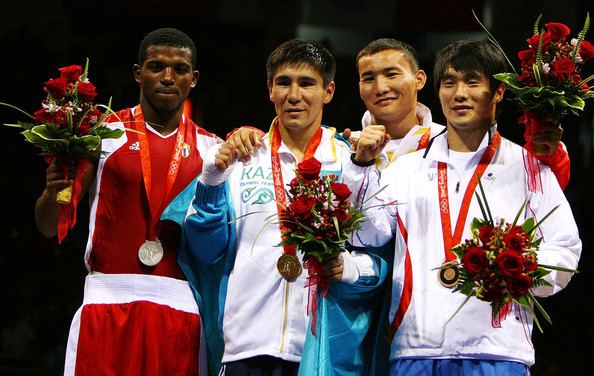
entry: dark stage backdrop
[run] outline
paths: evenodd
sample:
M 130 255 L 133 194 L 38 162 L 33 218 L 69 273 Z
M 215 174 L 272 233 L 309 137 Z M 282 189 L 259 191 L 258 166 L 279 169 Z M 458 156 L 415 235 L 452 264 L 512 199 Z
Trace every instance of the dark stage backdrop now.
M 253 0 L 248 2 L 227 0 L 168 2 L 154 0 L 134 1 L 55 0 L 50 1 L 21 0 L 17 2 L 4 2 L 0 16 L 0 102 L 8 102 L 31 112 L 36 111 L 43 96 L 43 82 L 58 75 L 57 68 L 90 60 L 91 78 L 98 88 L 98 102 L 106 103 L 111 95 L 115 109 L 135 105 L 138 99 L 138 89 L 132 78 L 132 66 L 136 61 L 138 43 L 144 34 L 157 27 L 170 26 L 186 31 L 197 43 L 200 82 L 191 95 L 195 120 L 222 137 L 231 129 L 247 123 L 266 130 L 275 112 L 268 98 L 264 65 L 267 54 L 279 43 L 295 36 L 319 38 L 337 55 L 336 96 L 325 109 L 324 122 L 341 130 L 347 127 L 358 129 L 364 108 L 358 94 L 358 81 L 354 60 L 357 51 L 374 38 L 392 37 L 406 41 L 418 48 L 422 65 L 430 74 L 435 51 L 455 39 L 484 36 L 471 14 L 472 7 L 486 23 L 516 65 L 515 52 L 524 48 L 524 39 L 531 34 L 533 22 L 541 11 L 546 21 L 567 22 L 574 36 L 581 27 L 586 11 L 594 11 L 591 0 L 544 1 L 540 0 L 494 1 L 489 0 L 448 2 L 427 0 L 410 1 L 384 0 L 370 2 L 350 0 L 304 1 Z M 82 300 L 82 289 L 86 272 L 83 262 L 88 222 L 88 204 L 82 203 L 76 228 L 62 245 L 43 238 L 36 232 L 33 216 L 34 201 L 44 187 L 44 162 L 13 128 L 0 128 L 0 205 L 4 223 L 0 228 L 0 375 L 57 375 L 61 373 L 67 334 L 71 319 Z M 531 369 L 534 375 L 592 374 L 592 346 L 594 342 L 593 297 L 594 260 L 591 254 L 593 201 L 589 195 L 593 190 L 593 111 L 591 106 L 581 118 L 569 118 L 565 123 L 565 139 L 572 157 L 572 180 L 566 191 L 580 229 L 584 247 L 580 270 L 566 290 L 543 301 L 554 322 L 553 326 L 545 326 L 545 334 L 533 334 L 538 363 Z M 516 124 L 517 114 L 511 104 L 505 104 L 499 123 L 502 134 L 521 143 L 521 131 Z M 444 122 L 430 80 L 419 99 L 431 108 L 435 121 Z M 0 122 L 12 122 L 23 118 L 16 112 L 0 108 Z M 586 38 L 594 42 L 594 33 L 590 32 Z M 587 71 L 594 74 L 594 66 L 591 62 Z

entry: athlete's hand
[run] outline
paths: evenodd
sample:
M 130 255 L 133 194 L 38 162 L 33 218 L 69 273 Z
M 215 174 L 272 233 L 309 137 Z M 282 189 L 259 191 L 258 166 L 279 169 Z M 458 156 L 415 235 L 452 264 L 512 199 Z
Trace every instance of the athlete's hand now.
M 256 149 L 263 145 L 262 138 L 264 134 L 261 130 L 250 127 L 241 127 L 235 131 L 228 137 L 227 142 L 234 150 L 235 156 L 242 162 L 246 163 L 250 160 Z
M 351 150 L 355 151 L 357 147 L 358 141 L 361 134 L 361 131 L 355 131 L 353 132 L 350 128 L 346 128 L 341 135 L 344 138 L 348 140 L 351 144 Z
M 559 120 L 555 119 L 547 119 L 544 130 L 540 132 L 534 132 L 531 136 L 531 140 L 534 146 L 534 151 L 537 156 L 551 156 L 555 151 L 560 143 L 563 132 L 563 129 Z
M 390 140 L 390 136 L 386 132 L 385 126 L 381 125 L 370 125 L 363 130 L 357 144 L 355 160 L 363 164 L 375 159 L 381 152 L 385 146 Z
M 43 194 L 46 199 L 55 201 L 58 192 L 63 189 L 69 187 L 72 183 L 72 179 L 65 179 L 61 166 L 61 162 L 59 158 L 55 157 L 49 165 L 46 171 L 46 184 L 45 189 Z
M 344 262 L 342 257 L 340 257 L 340 253 L 335 253 L 337 254 L 332 255 L 325 259 L 322 263 L 322 271 L 327 279 L 337 281 L 341 281 L 344 268 Z

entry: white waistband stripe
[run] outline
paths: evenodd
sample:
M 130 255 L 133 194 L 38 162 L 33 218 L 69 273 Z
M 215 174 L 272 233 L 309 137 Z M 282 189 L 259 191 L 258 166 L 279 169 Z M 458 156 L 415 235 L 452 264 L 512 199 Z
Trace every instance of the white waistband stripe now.
M 175 309 L 198 314 L 198 308 L 190 288 L 188 282 L 167 277 L 137 274 L 91 274 L 86 277 L 84 299 L 83 304 L 110 304 L 127 303 L 135 301 L 148 301 L 169 306 Z

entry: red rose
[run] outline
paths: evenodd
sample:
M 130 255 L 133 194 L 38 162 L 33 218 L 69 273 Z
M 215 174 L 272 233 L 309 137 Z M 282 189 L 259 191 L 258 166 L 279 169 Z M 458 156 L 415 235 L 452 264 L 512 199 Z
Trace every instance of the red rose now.
M 525 295 L 532 286 L 532 277 L 525 274 L 519 274 L 513 278 L 509 282 L 508 280 L 507 288 L 510 294 L 516 299 L 520 297 Z
M 561 80 L 565 80 L 570 77 L 575 70 L 575 64 L 570 57 L 563 57 L 565 58 L 558 59 L 553 62 L 552 67 L 553 73 L 555 77 Z
M 541 35 L 537 34 L 527 39 L 527 41 L 528 45 L 532 48 L 537 49 L 539 44 L 540 36 Z M 551 41 L 551 37 L 550 33 L 546 32 L 548 33 L 543 34 L 542 51 L 547 51 L 550 45 Z
M 522 273 L 523 267 L 523 260 L 522 256 L 513 250 L 507 249 L 505 251 L 498 254 L 495 260 L 497 264 L 502 275 L 506 277 L 511 277 Z
M 535 80 L 533 76 L 533 73 L 527 70 L 525 72 L 523 69 L 523 72 L 518 78 L 520 81 L 530 86 L 535 86 Z
M 63 78 L 67 80 L 68 81 L 74 81 L 78 80 L 81 75 L 82 75 L 83 71 L 82 67 L 77 65 L 70 65 L 72 66 L 64 67 L 59 69 L 61 73 L 61 78 Z
M 479 238 L 483 244 L 487 244 L 490 241 L 493 234 L 493 229 L 492 227 L 487 225 L 483 225 L 479 230 Z
M 311 216 L 311 211 L 316 201 L 313 197 L 307 196 L 302 196 L 292 203 L 291 210 L 300 218 L 305 219 L 309 219 Z
M 491 289 L 485 289 L 483 297 L 481 300 L 491 302 L 499 301 L 503 300 L 504 296 L 502 287 L 495 287 Z
M 78 89 L 77 89 L 79 97 L 84 101 L 92 101 L 97 95 L 95 86 L 92 83 L 88 82 L 79 82 L 78 85 Z
M 92 107 L 91 111 L 89 112 L 85 118 L 84 122 L 86 122 L 93 126 L 96 124 L 99 119 L 103 114 L 102 112 L 95 107 Z
M 92 126 L 88 123 L 82 123 L 78 128 L 76 132 L 77 136 L 81 137 L 87 135 L 91 127 Z
M 347 199 L 351 194 L 352 193 L 348 187 L 348 186 L 342 183 L 336 183 L 331 181 L 330 184 L 332 191 L 336 197 L 337 201 L 343 201 Z
M 570 29 L 564 24 L 560 23 L 550 22 L 551 23 L 546 23 L 545 26 L 550 34 L 552 40 L 555 41 L 564 41 L 566 38 L 570 33 Z
M 347 210 L 346 210 L 342 208 L 337 208 L 334 214 L 339 222 L 339 223 L 343 223 L 347 220 L 349 219 L 350 215 Z
M 515 250 L 519 252 L 523 251 L 525 247 L 526 234 L 520 226 L 514 226 L 503 236 L 503 240 L 507 248 Z
M 321 163 L 314 158 L 310 158 L 299 163 L 297 167 L 298 167 L 297 171 L 302 178 L 306 180 L 313 180 L 318 178 L 321 170 Z
M 580 45 L 579 52 L 580 57 L 585 61 L 591 59 L 594 55 L 594 45 L 593 45 L 589 42 L 585 40 L 584 39 Z
M 52 79 L 46 82 L 45 83 L 45 88 L 55 99 L 59 99 L 63 98 L 66 94 L 66 80 L 63 78 L 55 78 L 57 79 Z
M 467 250 L 462 258 L 462 263 L 464 268 L 472 275 L 477 274 L 485 270 L 489 264 L 485 250 L 477 246 L 473 246 Z
M 522 65 L 529 65 L 533 64 L 535 59 L 536 53 L 535 49 L 530 48 L 532 49 L 523 50 L 518 52 L 518 57 L 521 61 Z
M 52 122 L 53 119 L 52 115 L 43 108 L 39 110 L 35 112 L 34 112 L 33 116 L 34 120 L 41 122 Z

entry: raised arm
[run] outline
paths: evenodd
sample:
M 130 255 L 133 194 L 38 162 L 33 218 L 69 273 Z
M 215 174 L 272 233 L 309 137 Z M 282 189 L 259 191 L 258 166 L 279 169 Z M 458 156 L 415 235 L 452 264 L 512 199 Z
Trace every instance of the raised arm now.
M 548 120 L 541 131 L 536 131 L 530 134 L 528 144 L 532 144 L 534 154 L 537 159 L 549 166 L 556 177 L 561 189 L 565 189 L 569 183 L 570 177 L 570 159 L 566 147 L 561 141 L 563 130 L 559 121 Z
M 189 214 L 184 223 L 184 234 L 186 243 L 194 258 L 201 263 L 210 264 L 216 263 L 224 256 L 233 235 L 231 228 L 234 224 L 230 223 L 233 210 L 227 187 L 225 183 L 227 177 L 232 172 L 235 161 L 233 147 L 227 144 L 213 146 L 208 152 L 204 160 L 203 170 L 197 182 L 196 193 Z

